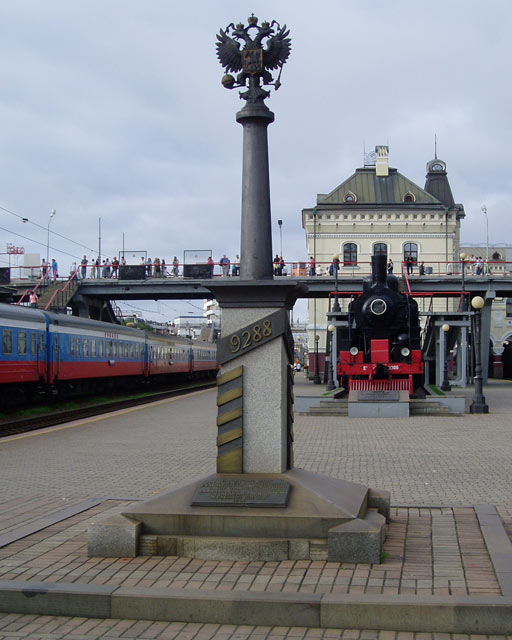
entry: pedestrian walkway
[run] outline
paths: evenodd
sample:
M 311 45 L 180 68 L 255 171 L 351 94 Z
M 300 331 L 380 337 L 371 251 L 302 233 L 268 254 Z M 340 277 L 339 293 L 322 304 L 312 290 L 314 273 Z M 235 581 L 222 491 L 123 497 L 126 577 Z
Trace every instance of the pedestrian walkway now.
M 394 508 L 380 565 L 333 563 L 326 560 L 267 562 L 216 561 L 174 557 L 141 556 L 130 559 L 87 558 L 87 525 L 101 514 L 120 513 L 130 504 L 184 480 L 214 471 L 215 394 L 201 391 L 190 398 L 163 400 L 156 406 L 126 410 L 0 441 L 0 604 L 17 602 L 0 615 L 0 638 L 214 638 L 345 638 L 349 640 L 443 640 L 464 638 L 505 637 L 512 629 L 512 501 L 510 497 L 510 382 L 494 382 L 485 390 L 492 413 L 488 415 L 383 421 L 366 419 L 296 417 L 296 466 L 391 490 Z M 58 611 L 37 608 L 62 598 L 71 616 L 51 615 Z M 310 391 L 304 377 L 295 391 Z M 320 392 L 324 385 L 313 385 Z

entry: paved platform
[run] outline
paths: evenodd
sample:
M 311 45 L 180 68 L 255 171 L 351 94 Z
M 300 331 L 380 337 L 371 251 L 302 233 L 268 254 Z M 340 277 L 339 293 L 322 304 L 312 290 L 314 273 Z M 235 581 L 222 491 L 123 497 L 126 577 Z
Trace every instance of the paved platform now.
M 448 638 L 504 636 L 512 631 L 512 503 L 510 496 L 511 442 L 509 416 L 512 403 L 511 382 L 489 384 L 485 391 L 492 412 L 487 416 L 415 418 L 391 421 L 296 417 L 296 466 L 391 490 L 394 507 L 382 565 L 353 565 L 317 561 L 255 562 L 215 562 L 173 557 L 140 557 L 133 559 L 87 558 L 86 525 L 100 513 L 118 513 L 135 500 L 149 497 L 179 481 L 212 472 L 215 458 L 214 392 L 200 392 L 185 399 L 164 400 L 156 406 L 126 410 L 0 441 L 0 611 L 0 638 L 283 638 L 407 639 Z M 305 382 L 299 373 L 296 391 L 325 388 Z

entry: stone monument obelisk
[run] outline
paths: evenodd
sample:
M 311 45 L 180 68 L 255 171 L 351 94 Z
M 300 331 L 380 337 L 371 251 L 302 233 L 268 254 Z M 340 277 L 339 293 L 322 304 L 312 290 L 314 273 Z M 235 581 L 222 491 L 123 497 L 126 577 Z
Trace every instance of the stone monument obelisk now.
M 270 94 L 262 85 L 279 87 L 282 68 L 290 54 L 291 44 L 288 29 L 275 21 L 262 23 L 252 14 L 247 26 L 231 24 L 217 35 L 217 55 L 226 72 L 221 82 L 226 88 L 245 87 L 240 96 L 246 104 L 235 116 L 243 128 L 243 152 L 240 277 L 203 282 L 218 300 L 222 315 L 222 336 L 217 345 L 217 361 L 221 368 L 217 380 L 217 473 L 180 486 L 125 511 L 122 516 L 93 524 L 89 529 L 89 555 L 173 554 L 209 559 L 275 560 L 312 558 L 357 562 L 379 562 L 389 504 L 388 493 L 293 467 L 293 342 L 288 315 L 302 287 L 292 279 L 273 279 L 270 191 L 267 131 L 275 116 L 263 102 Z M 272 77 L 273 70 L 280 70 L 276 81 Z

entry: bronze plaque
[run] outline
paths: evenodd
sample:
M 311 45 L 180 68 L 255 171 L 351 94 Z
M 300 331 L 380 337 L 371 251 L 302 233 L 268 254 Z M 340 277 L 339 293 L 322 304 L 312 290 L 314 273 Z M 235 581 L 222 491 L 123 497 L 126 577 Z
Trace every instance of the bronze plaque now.
M 399 391 L 393 390 L 375 390 L 371 391 L 358 391 L 358 401 L 375 402 L 395 402 L 399 401 L 400 397 Z
M 287 507 L 291 485 L 284 480 L 274 479 L 234 477 L 222 477 L 205 481 L 197 489 L 190 506 L 237 507 Z

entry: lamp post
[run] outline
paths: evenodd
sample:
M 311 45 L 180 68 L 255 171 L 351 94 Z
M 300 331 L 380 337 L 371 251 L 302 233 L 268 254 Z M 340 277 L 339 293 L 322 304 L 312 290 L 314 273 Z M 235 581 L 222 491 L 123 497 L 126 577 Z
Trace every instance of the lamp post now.
M 479 296 L 475 296 L 471 301 L 471 305 L 475 311 L 474 318 L 474 334 L 475 362 L 474 393 L 472 403 L 470 406 L 470 413 L 488 413 L 489 409 L 483 391 L 481 352 L 481 310 L 484 305 L 484 299 Z
M 466 311 L 467 309 L 466 296 L 464 292 L 465 292 L 465 264 L 466 254 L 462 252 L 459 257 L 460 257 L 461 263 L 461 286 L 463 294 L 462 297 L 462 311 Z
M 328 368 L 327 389 L 330 391 L 336 388 L 334 381 L 334 372 L 333 370 L 335 362 L 336 361 L 333 346 L 333 341 L 332 337 L 335 330 L 335 326 L 333 324 L 329 324 L 327 328 L 329 333 L 330 340 L 329 341 L 330 345 L 329 354 L 329 364 Z
M 47 246 L 46 263 L 48 266 L 49 262 L 49 251 L 50 231 L 50 224 L 52 220 L 56 213 L 56 209 L 52 209 L 50 215 L 47 228 Z
M 280 235 L 280 254 L 281 258 L 283 254 L 282 243 L 282 223 L 283 223 L 282 219 L 278 219 L 278 223 Z
M 333 311 L 336 312 L 342 311 L 341 310 L 337 293 L 338 289 L 338 283 L 339 259 L 339 255 L 335 255 L 333 259 L 333 267 L 335 279 L 335 294 L 333 307 Z
M 444 333 L 443 348 L 444 369 L 443 370 L 443 380 L 442 384 L 440 388 L 443 391 L 451 391 L 451 386 L 448 380 L 448 358 L 449 354 L 448 347 L 448 333 L 450 329 L 449 325 L 445 323 L 441 328 Z
M 318 334 L 314 336 L 315 348 L 315 369 L 313 381 L 314 384 L 320 384 L 321 382 L 319 374 L 318 348 L 318 343 L 320 338 Z
M 487 209 L 486 205 L 482 205 L 481 210 L 484 213 L 486 222 L 486 261 L 488 264 L 489 256 L 489 241 L 488 224 L 488 220 Z

